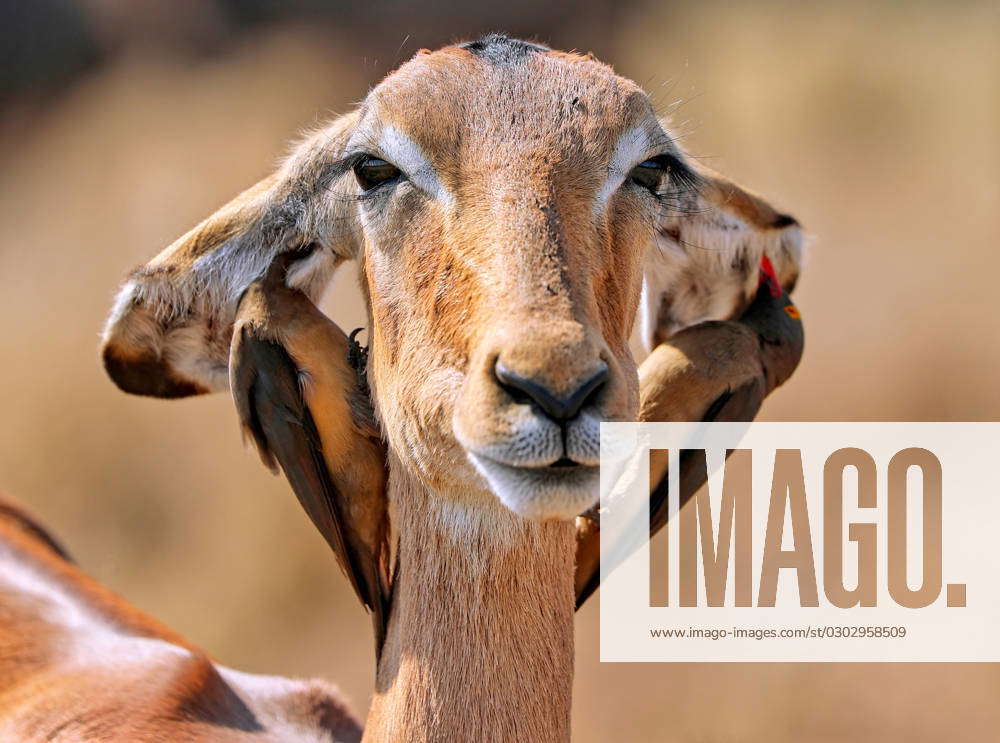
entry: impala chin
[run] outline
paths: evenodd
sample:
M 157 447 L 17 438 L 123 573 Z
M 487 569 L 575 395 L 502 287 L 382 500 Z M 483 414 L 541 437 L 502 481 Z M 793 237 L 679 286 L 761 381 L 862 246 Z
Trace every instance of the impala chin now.
M 489 443 L 465 441 L 469 459 L 487 482 L 491 491 L 506 507 L 525 518 L 541 520 L 554 519 L 572 519 L 595 504 L 599 494 L 599 418 L 595 411 L 585 411 L 562 427 L 530 411 L 526 406 L 519 406 L 519 425 L 514 426 L 514 434 Z
M 572 519 L 595 504 L 599 493 L 599 467 L 561 461 L 549 466 L 513 466 L 471 453 L 470 458 L 478 471 L 485 478 L 493 492 L 507 508 L 525 518 L 536 520 Z

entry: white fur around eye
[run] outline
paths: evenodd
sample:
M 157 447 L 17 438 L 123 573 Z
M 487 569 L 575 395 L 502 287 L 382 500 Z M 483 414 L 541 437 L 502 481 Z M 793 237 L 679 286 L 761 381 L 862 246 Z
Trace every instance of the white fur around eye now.
M 382 157 L 400 169 L 409 181 L 434 198 L 451 205 L 454 197 L 443 185 L 429 159 L 417 143 L 395 127 L 390 126 L 383 129 L 379 138 L 379 150 Z
M 609 164 L 607 178 L 598 191 L 594 203 L 594 214 L 601 214 L 606 207 L 611 196 L 624 182 L 632 168 L 646 156 L 652 144 L 648 131 L 645 127 L 634 127 L 622 133 L 617 141 Z

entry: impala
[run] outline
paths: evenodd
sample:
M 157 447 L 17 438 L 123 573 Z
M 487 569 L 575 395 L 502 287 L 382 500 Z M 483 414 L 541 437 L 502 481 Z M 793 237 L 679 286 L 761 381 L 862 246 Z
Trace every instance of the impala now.
M 793 372 L 801 351 L 801 324 L 787 297 L 800 271 L 801 235 L 796 221 L 690 159 L 655 114 L 647 93 L 594 59 L 494 35 L 434 52 L 422 51 L 376 86 L 358 108 L 305 138 L 275 172 L 212 215 L 127 278 L 106 326 L 102 359 L 109 374 L 124 391 L 170 398 L 230 388 L 243 426 L 269 465 L 281 467 L 310 516 L 326 537 L 376 624 L 377 683 L 364 735 L 370 741 L 565 741 L 569 740 L 574 608 L 597 588 L 596 516 L 599 422 L 621 420 L 752 419 L 764 397 Z M 351 260 L 357 265 L 369 315 L 368 355 L 313 306 L 337 268 Z M 628 342 L 636 323 L 651 354 L 638 369 Z M 660 483 L 655 478 L 653 526 L 666 519 Z
M 160 743 L 164 741 L 211 741 L 221 743 L 297 741 L 312 743 L 359 741 L 362 731 L 329 684 L 247 674 L 215 664 L 204 651 L 134 607 L 83 573 L 37 521 L 11 502 L 0 500 L 0 739 L 6 743 L 118 741 L 132 743 Z

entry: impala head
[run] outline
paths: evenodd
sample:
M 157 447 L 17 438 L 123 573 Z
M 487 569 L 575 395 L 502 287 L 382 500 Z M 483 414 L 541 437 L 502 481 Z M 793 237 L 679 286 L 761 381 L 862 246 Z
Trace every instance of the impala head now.
M 395 457 L 439 492 L 494 497 L 528 518 L 571 518 L 596 502 L 599 421 L 635 419 L 638 377 L 627 342 L 643 295 L 645 327 L 677 327 L 736 314 L 753 294 L 761 255 L 767 251 L 785 283 L 793 282 L 798 264 L 798 227 L 759 199 L 692 165 L 656 116 L 646 93 L 591 57 L 562 53 L 498 36 L 418 55 L 375 87 L 358 109 L 304 140 L 276 173 L 207 220 L 132 275 L 120 296 L 106 330 L 104 356 L 110 375 L 127 391 L 173 397 L 226 387 L 227 352 L 234 309 L 242 290 L 282 251 L 304 251 L 287 281 L 316 298 L 340 262 L 354 258 L 361 266 L 371 322 L 369 375 L 378 415 Z

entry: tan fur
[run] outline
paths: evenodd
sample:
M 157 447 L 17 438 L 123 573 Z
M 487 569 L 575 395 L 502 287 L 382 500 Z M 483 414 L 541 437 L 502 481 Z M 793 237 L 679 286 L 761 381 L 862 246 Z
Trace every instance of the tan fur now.
M 358 259 L 370 317 L 371 356 L 368 370 L 377 416 L 389 447 L 389 503 L 398 557 L 389 632 L 367 734 L 368 740 L 566 741 L 572 671 L 573 518 L 596 500 L 597 431 L 600 420 L 634 420 L 639 411 L 639 377 L 627 342 L 638 312 L 651 343 L 698 321 L 736 318 L 752 297 L 761 256 L 769 255 L 785 285 L 795 283 L 801 251 L 799 226 L 740 188 L 691 164 L 655 115 L 646 93 L 591 57 L 522 47 L 506 40 L 419 54 L 379 84 L 357 110 L 307 139 L 276 174 L 182 238 L 127 282 L 105 333 L 104 357 L 110 374 L 127 391 L 162 395 L 195 393 L 224 386 L 228 341 L 239 295 L 278 253 L 315 243 L 321 250 L 288 279 L 314 299 L 335 268 L 345 258 Z M 498 361 L 558 395 L 567 395 L 604 364 L 609 372 L 603 387 L 562 430 L 497 382 Z M 342 158 L 357 155 L 382 158 L 402 168 L 406 177 L 364 198 Z M 628 177 L 641 161 L 660 156 L 672 158 L 671 197 L 662 204 Z M 326 431 L 332 448 L 345 428 L 332 422 Z M 316 400 L 316 412 L 334 417 L 345 413 Z M 549 467 L 561 454 L 578 464 L 570 469 Z M 302 350 L 300 363 L 320 366 Z
M 237 673 L 214 663 L 203 651 L 127 603 L 67 562 L 41 527 L 12 503 L 0 503 L 0 741 L 21 741 L 153 743 L 168 741 L 239 743 L 255 741 L 358 741 L 361 731 L 332 688 L 319 681 L 299 681 Z
M 394 479 L 391 491 L 392 510 L 400 532 L 400 568 L 396 578 L 392 619 L 377 679 L 376 692 L 365 732 L 365 741 L 417 743 L 463 741 L 568 741 L 573 657 L 572 523 L 561 521 L 535 522 L 521 519 L 493 501 L 467 514 L 461 532 L 455 533 L 453 507 L 405 476 Z

